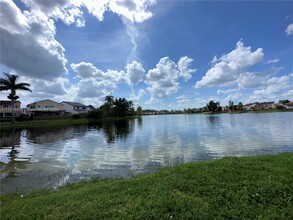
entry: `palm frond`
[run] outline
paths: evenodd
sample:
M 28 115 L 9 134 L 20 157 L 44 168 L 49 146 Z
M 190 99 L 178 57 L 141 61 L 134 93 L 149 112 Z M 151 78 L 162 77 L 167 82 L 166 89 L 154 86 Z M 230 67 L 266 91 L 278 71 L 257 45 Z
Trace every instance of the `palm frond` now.
M 10 81 L 6 79 L 2 78 L 0 78 L 0 85 L 9 85 L 10 83 Z
M 16 84 L 14 88 L 17 90 L 23 90 L 29 91 L 33 92 L 27 87 L 32 86 L 28 83 L 20 83 Z
M 0 91 L 5 91 L 10 89 L 11 88 L 5 85 L 0 85 Z
M 15 85 L 18 87 L 27 87 L 32 86 L 28 83 L 19 83 Z
M 32 92 L 29 88 L 25 87 L 18 87 L 14 89 L 19 90 L 23 90 Z
M 16 90 L 24 90 L 32 92 L 28 87 L 31 86 L 29 83 L 17 83 L 17 79 L 19 78 L 19 75 L 17 75 L 6 73 L 2 73 L 6 76 L 4 78 L 0 78 L 0 86 L 1 91 L 7 90 L 11 90 L 11 93 L 14 94 Z

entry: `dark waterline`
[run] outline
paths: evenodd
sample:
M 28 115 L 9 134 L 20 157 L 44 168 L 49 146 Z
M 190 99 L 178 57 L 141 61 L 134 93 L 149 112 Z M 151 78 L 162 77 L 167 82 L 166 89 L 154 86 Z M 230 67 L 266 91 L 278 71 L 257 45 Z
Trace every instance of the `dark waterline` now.
M 82 180 L 87 180 L 94 177 L 106 178 L 111 177 L 127 177 L 153 171 L 159 167 L 170 166 L 186 162 L 216 159 L 228 155 L 236 156 L 266 154 L 274 154 L 282 152 L 293 152 L 293 113 L 264 113 L 205 115 L 176 115 L 146 116 L 141 118 L 111 122 L 102 122 L 93 124 L 73 126 L 24 129 L 5 131 L 1 131 L 1 140 L 0 144 L 1 194 L 14 191 L 25 193 L 35 189 L 44 188 L 53 188 L 63 185 L 68 182 L 74 182 Z

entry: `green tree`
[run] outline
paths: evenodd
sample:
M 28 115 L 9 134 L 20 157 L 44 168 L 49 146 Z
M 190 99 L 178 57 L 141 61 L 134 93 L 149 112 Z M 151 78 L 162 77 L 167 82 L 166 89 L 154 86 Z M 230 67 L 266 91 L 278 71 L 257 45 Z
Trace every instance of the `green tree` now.
M 260 103 L 258 102 L 257 101 L 254 105 L 254 110 L 260 110 L 262 107 Z
M 139 106 L 137 108 L 137 115 L 141 116 L 142 114 L 142 108 L 143 107 Z
M 239 102 L 237 106 L 236 107 L 237 110 L 239 111 L 243 110 L 243 106 L 242 102 Z
M 209 111 L 214 112 L 218 112 L 222 110 L 222 109 L 219 102 L 216 102 L 212 100 L 206 105 L 208 106 L 206 106 Z
M 14 103 L 14 102 L 20 97 L 16 96 L 16 91 L 19 90 L 23 90 L 32 92 L 28 87 L 31 85 L 28 83 L 17 83 L 19 76 L 19 75 L 4 73 L 5 77 L 4 78 L 0 78 L 0 91 L 5 91 L 10 90 L 10 93 L 8 97 L 11 101 L 12 115 L 12 120 L 13 124 L 15 122 L 15 118 Z
M 286 100 L 279 100 L 279 103 L 284 105 L 290 102 L 287 98 Z
M 229 109 L 230 111 L 234 111 L 235 110 L 235 106 L 233 101 L 229 100 Z
M 114 102 L 115 100 L 113 96 L 106 96 L 105 101 L 105 102 L 100 108 L 101 111 L 103 116 L 107 117 L 112 116 L 113 116 L 113 108 Z
M 113 96 L 106 96 L 105 101 L 107 103 L 104 103 L 110 105 L 108 106 L 113 106 L 115 100 Z
M 115 116 L 121 117 L 125 117 L 130 109 L 131 107 L 131 103 L 124 98 L 120 98 L 115 100 L 113 109 L 114 115 Z

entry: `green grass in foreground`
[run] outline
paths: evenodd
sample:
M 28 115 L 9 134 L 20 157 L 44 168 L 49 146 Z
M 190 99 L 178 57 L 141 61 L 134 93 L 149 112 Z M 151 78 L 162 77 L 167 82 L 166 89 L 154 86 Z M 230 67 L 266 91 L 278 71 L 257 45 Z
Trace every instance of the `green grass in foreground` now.
M 21 198 L 19 195 L 7 195 L 1 197 L 1 219 L 135 219 L 256 219 L 293 219 L 293 152 L 279 155 L 269 156 L 241 157 L 242 158 L 230 157 L 214 161 L 190 163 L 171 168 L 165 168 L 153 173 L 130 179 L 120 179 L 98 180 L 87 183 L 70 184 L 56 192 L 41 191 L 30 194 Z

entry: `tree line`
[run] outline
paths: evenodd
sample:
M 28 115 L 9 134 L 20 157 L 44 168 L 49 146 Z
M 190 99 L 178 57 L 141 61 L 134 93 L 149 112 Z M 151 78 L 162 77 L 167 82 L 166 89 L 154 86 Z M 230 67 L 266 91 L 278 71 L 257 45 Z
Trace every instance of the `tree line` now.
M 89 112 L 88 115 L 89 118 L 113 117 L 120 117 L 131 116 L 136 114 L 141 115 L 142 113 L 142 108 L 139 106 L 135 112 L 134 106 L 132 101 L 124 98 L 115 98 L 112 96 L 106 96 L 105 101 L 105 103 L 98 108 Z

